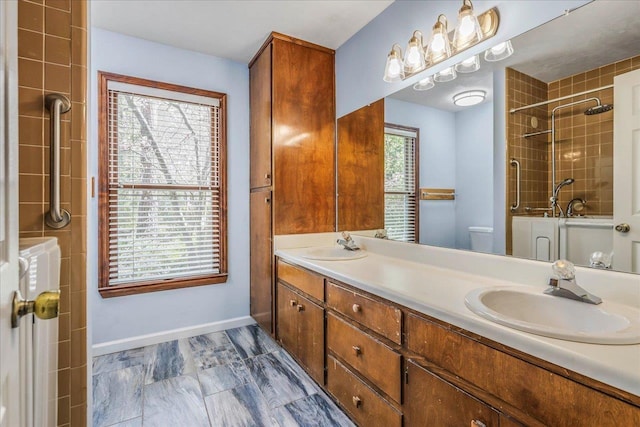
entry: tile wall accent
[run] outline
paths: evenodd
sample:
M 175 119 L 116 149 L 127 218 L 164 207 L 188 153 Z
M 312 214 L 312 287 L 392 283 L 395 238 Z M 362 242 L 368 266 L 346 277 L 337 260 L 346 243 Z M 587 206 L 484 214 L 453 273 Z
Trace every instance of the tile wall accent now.
M 57 236 L 62 253 L 60 285 L 61 295 L 59 325 L 58 426 L 86 426 L 86 418 L 86 184 L 87 5 L 85 0 L 18 0 L 19 145 L 19 179 L 20 237 Z M 44 213 L 48 210 L 49 194 L 49 115 L 44 105 L 44 95 L 55 92 L 68 96 L 72 102 L 71 111 L 62 115 L 61 134 L 61 206 L 72 214 L 71 225 L 61 230 L 52 230 L 44 225 Z
M 613 111 L 591 116 L 584 115 L 584 111 L 596 102 L 560 109 L 556 114 L 556 182 L 569 178 L 575 178 L 575 183 L 560 190 L 559 204 L 564 210 L 571 199 L 579 197 L 587 200 L 584 215 L 613 215 Z M 612 89 L 606 89 L 512 114 L 507 113 L 507 134 L 508 140 L 507 159 L 516 158 L 522 164 L 521 207 L 516 215 L 526 215 L 525 207 L 548 207 L 553 184 L 551 180 L 551 139 L 550 134 L 524 138 L 523 134 L 552 128 L 550 119 L 553 109 L 558 106 L 596 96 L 605 104 L 614 104 Z M 507 67 L 507 110 L 612 84 L 614 76 L 640 68 L 640 55 L 548 83 L 543 82 Z M 514 168 L 507 164 L 509 174 L 508 187 L 506 238 L 507 255 L 511 253 L 511 222 L 512 214 L 509 207 L 515 200 L 516 181 Z M 532 126 L 531 117 L 536 117 L 538 122 L 537 128 Z M 541 216 L 542 212 L 535 212 L 530 215 Z

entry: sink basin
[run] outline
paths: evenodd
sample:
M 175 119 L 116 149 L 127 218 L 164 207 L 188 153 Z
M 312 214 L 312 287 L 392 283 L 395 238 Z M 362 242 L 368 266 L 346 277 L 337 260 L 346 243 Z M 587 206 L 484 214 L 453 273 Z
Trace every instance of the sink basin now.
M 640 310 L 633 307 L 606 301 L 599 305 L 595 305 L 544 294 L 542 289 L 522 287 L 493 287 L 476 289 L 465 296 L 465 304 L 473 312 L 491 321 L 519 330 L 539 335 L 571 341 L 598 344 L 640 344 Z
M 367 253 L 363 250 L 352 251 L 344 249 L 341 247 L 318 247 L 314 248 L 308 248 L 300 255 L 304 258 L 316 260 L 335 261 L 353 260 L 363 258 L 367 256 Z

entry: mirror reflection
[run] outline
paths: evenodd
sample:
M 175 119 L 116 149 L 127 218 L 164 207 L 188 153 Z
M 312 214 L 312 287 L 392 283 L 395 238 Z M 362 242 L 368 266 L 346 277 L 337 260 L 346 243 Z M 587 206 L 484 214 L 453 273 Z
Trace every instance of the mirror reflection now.
M 340 230 L 385 228 L 389 238 L 451 248 L 471 250 L 549 261 L 564 257 L 578 264 L 639 273 L 640 265 L 640 239 L 640 185 L 638 171 L 640 156 L 632 149 L 634 130 L 640 128 L 640 118 L 633 113 L 634 94 L 640 94 L 640 43 L 640 30 L 632 21 L 640 12 L 639 2 L 616 2 L 615 8 L 606 2 L 593 2 L 511 40 L 514 54 L 504 60 L 488 62 L 480 55 L 480 69 L 469 73 L 457 72 L 457 79 L 432 86 L 428 69 L 423 75 L 428 84 L 411 86 L 338 120 L 338 221 Z M 602 21 L 614 23 L 615 32 L 593 31 Z M 355 182 L 344 169 L 359 171 Z

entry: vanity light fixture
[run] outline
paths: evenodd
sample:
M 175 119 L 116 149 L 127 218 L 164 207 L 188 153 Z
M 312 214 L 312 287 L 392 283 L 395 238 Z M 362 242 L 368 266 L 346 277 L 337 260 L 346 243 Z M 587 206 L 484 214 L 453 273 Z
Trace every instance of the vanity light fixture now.
M 450 57 L 452 53 L 450 42 L 448 37 L 447 22 L 446 16 L 441 14 L 433 27 L 430 39 L 429 40 L 426 51 L 426 59 L 431 65 L 442 61 Z
M 433 76 L 429 76 L 419 81 L 413 85 L 413 89 L 417 91 L 423 91 L 428 90 L 434 87 L 435 85 L 434 78 Z
M 486 96 L 486 92 L 482 90 L 472 90 L 459 93 L 453 96 L 453 101 L 455 105 L 464 107 L 478 104 L 484 101 Z
M 457 76 L 456 69 L 452 66 L 451 66 L 439 72 L 434 75 L 434 80 L 439 83 L 446 82 L 454 80 Z
M 401 48 L 398 44 L 394 44 L 391 50 L 388 55 L 383 79 L 387 82 L 395 82 L 403 80 L 405 77 Z
M 462 73 L 471 73 L 479 70 L 480 66 L 479 55 L 475 55 L 455 65 L 455 71 Z
M 484 59 L 489 62 L 493 62 L 502 60 L 507 58 L 513 54 L 514 50 L 512 44 L 510 40 L 500 43 L 489 49 L 485 51 L 484 55 Z
M 406 52 L 404 63 L 405 73 L 412 73 L 418 70 L 424 69 L 426 65 L 425 60 L 425 51 L 423 45 L 423 38 L 422 34 L 419 30 L 415 30 L 408 44 L 405 52 Z
M 463 5 L 459 11 L 458 18 L 458 22 L 454 33 L 453 44 L 454 49 L 458 52 L 465 48 L 478 43 L 483 39 L 483 34 L 481 30 L 479 22 L 473 11 L 473 7 L 470 0 L 463 0 Z
M 478 15 L 475 14 L 471 0 L 463 0 L 458 16 L 458 22 L 455 30 L 449 33 L 447 26 L 447 18 L 440 13 L 432 29 L 428 42 L 424 46 L 423 35 L 419 30 L 414 31 L 408 43 L 404 58 L 398 43 L 394 44 L 388 56 L 383 79 L 388 82 L 394 82 L 404 80 L 475 45 L 481 41 L 491 38 L 496 34 L 499 24 L 499 17 L 497 8 L 492 8 Z M 471 72 L 476 70 L 463 68 L 459 72 Z M 453 36 L 453 43 L 450 41 Z

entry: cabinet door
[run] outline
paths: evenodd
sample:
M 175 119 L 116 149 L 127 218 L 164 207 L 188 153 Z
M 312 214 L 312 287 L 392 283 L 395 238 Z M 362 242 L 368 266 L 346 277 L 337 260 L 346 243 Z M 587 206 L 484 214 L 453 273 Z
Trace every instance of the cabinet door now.
M 300 361 L 305 366 L 312 377 L 320 384 L 324 384 L 324 309 L 304 297 L 299 297 L 299 302 L 296 308 L 298 315 L 298 343 L 297 354 Z
M 250 234 L 251 238 L 250 247 L 250 314 L 264 330 L 271 334 L 273 330 L 273 318 L 272 253 L 271 230 L 271 191 L 259 191 L 250 193 Z
M 404 407 L 405 425 L 410 426 L 424 426 L 457 427 L 474 425 L 478 426 L 499 427 L 499 414 L 491 408 L 458 388 L 446 382 L 410 360 L 407 363 L 407 372 L 405 384 L 405 403 Z
M 259 188 L 271 185 L 272 172 L 271 167 L 271 109 L 272 105 L 271 80 L 271 66 L 272 48 L 269 44 L 252 65 L 250 69 L 250 119 L 251 123 L 250 132 L 250 188 Z
M 280 283 L 277 284 L 277 306 L 276 315 L 277 319 L 276 324 L 277 332 L 276 337 L 283 347 L 291 353 L 297 356 L 298 338 L 297 324 L 298 322 L 298 314 L 296 308 L 299 303 L 299 296 Z

